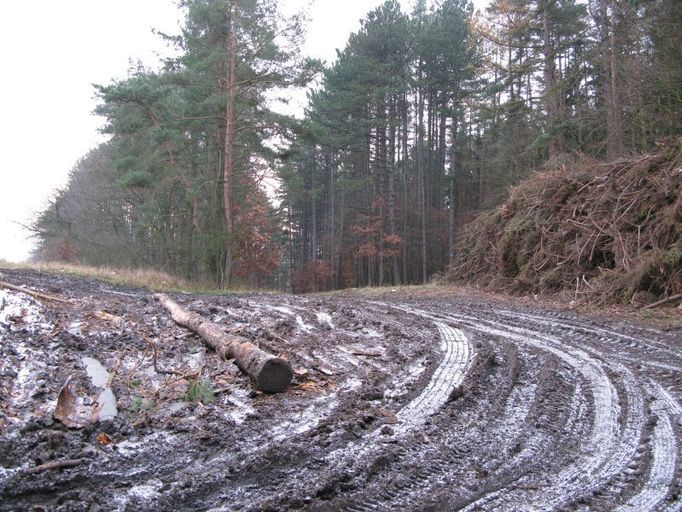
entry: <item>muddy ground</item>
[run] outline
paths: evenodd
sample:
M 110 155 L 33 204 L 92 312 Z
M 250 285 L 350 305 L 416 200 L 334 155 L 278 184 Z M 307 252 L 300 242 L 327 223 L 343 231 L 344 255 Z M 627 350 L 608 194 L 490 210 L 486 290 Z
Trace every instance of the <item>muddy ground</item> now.
M 275 395 L 258 394 L 232 362 L 220 361 L 195 335 L 175 325 L 148 291 L 85 279 L 23 270 L 1 270 L 3 280 L 72 299 L 68 304 L 36 300 L 16 291 L 0 290 L 0 510 L 302 510 L 319 511 L 420 510 L 521 511 L 527 510 L 682 511 L 682 329 L 651 328 L 624 321 L 593 320 L 570 313 L 448 294 L 409 296 L 399 291 L 370 296 L 195 295 L 172 294 L 178 302 L 292 362 L 296 376 L 288 392 Z M 70 377 L 69 387 L 94 414 L 85 428 L 68 428 L 53 417 L 59 391 Z M 72 466 L 48 469 L 43 464 L 71 462 Z M 111 405 L 104 395 L 108 385 L 116 400 Z

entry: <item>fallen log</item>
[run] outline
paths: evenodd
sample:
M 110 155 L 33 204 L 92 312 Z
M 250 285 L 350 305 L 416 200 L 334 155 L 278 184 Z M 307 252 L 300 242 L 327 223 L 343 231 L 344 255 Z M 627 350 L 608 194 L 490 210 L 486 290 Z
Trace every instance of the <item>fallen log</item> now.
M 271 393 L 277 393 L 286 390 L 293 377 L 293 369 L 287 360 L 274 356 L 263 351 L 242 337 L 226 333 L 216 324 L 207 320 L 199 314 L 188 311 L 164 294 L 154 294 L 154 299 L 160 302 L 177 324 L 190 329 L 202 337 L 208 346 L 212 348 L 224 359 L 234 359 L 238 367 L 252 379 L 256 389 Z

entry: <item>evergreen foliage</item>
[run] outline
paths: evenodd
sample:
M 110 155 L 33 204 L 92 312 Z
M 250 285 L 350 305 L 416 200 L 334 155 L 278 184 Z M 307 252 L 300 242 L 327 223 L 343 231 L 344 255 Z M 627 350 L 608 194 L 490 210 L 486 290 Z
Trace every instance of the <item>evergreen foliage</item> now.
M 127 78 L 96 87 L 101 101 L 96 113 L 105 116 L 111 140 L 87 156 L 73 170 L 70 181 L 34 223 L 41 257 L 97 264 L 152 266 L 191 278 L 231 286 L 237 282 L 307 291 L 352 286 L 424 282 L 456 261 L 456 236 L 475 213 L 497 205 L 509 187 L 546 162 L 552 169 L 582 156 L 615 158 L 652 147 L 659 139 L 682 133 L 682 50 L 675 40 L 682 14 L 675 0 L 632 1 L 620 0 L 493 0 L 484 13 L 476 13 L 466 0 L 417 1 L 411 13 L 404 12 L 398 0 L 389 0 L 370 12 L 331 65 L 323 68 L 301 121 L 274 112 L 272 97 L 287 95 L 290 88 L 305 86 L 322 66 L 301 56 L 302 18 L 282 19 L 273 0 L 184 0 L 179 3 L 186 20 L 179 36 L 162 36 L 178 48 L 178 56 L 156 71 L 135 67 Z M 278 179 L 277 201 L 264 184 Z

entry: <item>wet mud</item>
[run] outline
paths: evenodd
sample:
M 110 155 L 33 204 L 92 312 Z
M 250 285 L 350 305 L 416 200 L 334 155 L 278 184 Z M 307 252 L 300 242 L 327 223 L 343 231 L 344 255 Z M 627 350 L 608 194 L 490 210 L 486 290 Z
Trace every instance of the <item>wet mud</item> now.
M 463 297 L 408 297 L 400 292 L 372 299 L 349 296 L 299 297 L 267 294 L 211 295 L 172 294 L 179 303 L 291 362 L 296 376 L 286 393 L 271 395 L 255 392 L 248 379 L 232 362 L 220 360 L 198 337 L 175 324 L 148 291 L 85 279 L 30 271 L 1 270 L 4 280 L 71 299 L 71 304 L 40 302 L 20 293 L 0 290 L 0 510 L 226 510 L 311 511 L 466 510 L 470 511 L 561 510 L 682 511 L 682 330 L 655 329 L 622 321 L 597 321 L 567 313 Z M 83 428 L 68 428 L 53 416 L 60 390 L 70 378 L 69 386 L 92 416 Z

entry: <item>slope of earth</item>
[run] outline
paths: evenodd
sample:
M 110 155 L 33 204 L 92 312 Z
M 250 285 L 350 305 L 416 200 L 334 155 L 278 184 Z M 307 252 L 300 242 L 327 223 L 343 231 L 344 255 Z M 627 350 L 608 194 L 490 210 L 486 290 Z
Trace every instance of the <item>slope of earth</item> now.
M 661 144 L 654 152 L 605 163 L 588 160 L 539 172 L 511 190 L 507 201 L 493 211 L 482 215 L 468 225 L 459 241 L 454 263 L 448 273 L 449 280 L 515 293 L 558 294 L 570 295 L 576 303 L 619 304 L 648 304 L 667 299 L 682 301 L 682 137 Z
M 276 395 L 257 394 L 232 363 L 219 360 L 197 337 L 175 325 L 146 290 L 30 271 L 2 270 L 2 280 L 72 299 L 68 304 L 37 301 L 19 292 L 0 290 L 0 510 L 434 510 L 571 510 L 682 511 L 682 330 L 646 327 L 632 322 L 588 319 L 569 313 L 452 294 L 298 297 L 262 294 L 218 295 L 174 294 L 176 301 L 293 362 L 296 378 L 289 391 Z M 110 372 L 108 383 L 116 398 L 116 412 L 73 430 L 53 418 L 58 393 L 67 380 L 88 407 L 103 400 L 87 373 L 98 362 Z M 205 392 L 188 394 L 189 384 Z

